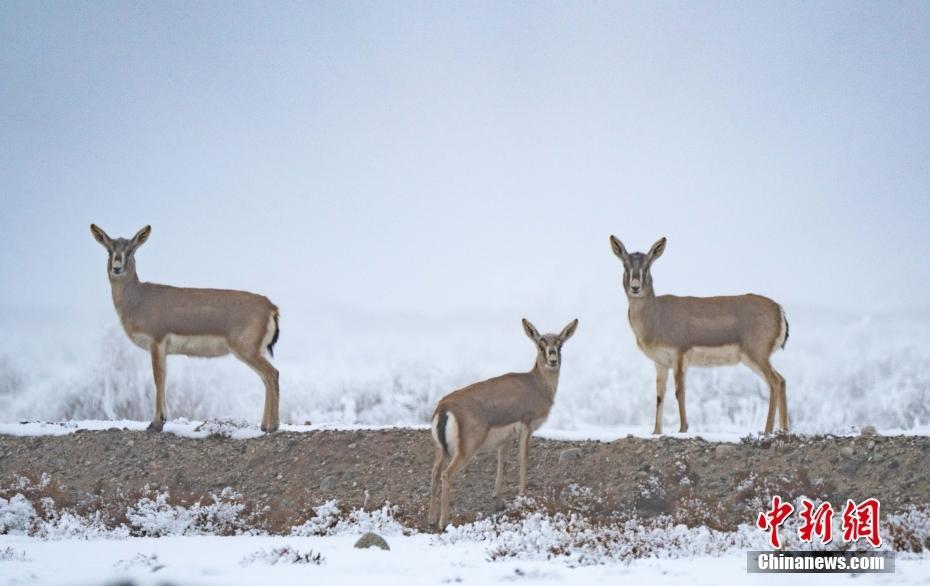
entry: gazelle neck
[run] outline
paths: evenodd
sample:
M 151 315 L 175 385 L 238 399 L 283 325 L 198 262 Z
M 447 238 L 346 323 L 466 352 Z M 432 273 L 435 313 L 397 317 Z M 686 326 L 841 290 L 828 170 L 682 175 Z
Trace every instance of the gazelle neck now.
M 559 379 L 560 367 L 552 368 L 542 367 L 537 360 L 530 373 L 540 384 L 550 398 L 554 398 L 556 393 Z
M 137 296 L 141 284 L 134 268 L 121 279 L 115 279 L 110 275 L 110 280 L 112 297 L 116 310 L 122 319 L 123 311 L 132 306 Z
M 644 324 L 649 321 L 650 315 L 655 309 L 655 296 L 653 288 L 650 283 L 649 287 L 644 288 L 642 296 L 636 297 L 627 294 L 629 307 L 628 315 L 631 326 L 637 339 L 641 338 Z

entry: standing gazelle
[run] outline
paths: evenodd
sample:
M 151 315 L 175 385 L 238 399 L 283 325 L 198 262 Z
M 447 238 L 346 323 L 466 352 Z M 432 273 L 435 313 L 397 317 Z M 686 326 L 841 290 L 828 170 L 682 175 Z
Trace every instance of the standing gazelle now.
M 530 321 L 522 319 L 524 331 L 537 347 L 537 356 L 532 370 L 525 373 L 510 373 L 473 384 L 449 394 L 439 401 L 431 421 L 432 433 L 435 444 L 435 456 L 431 479 L 431 494 L 428 521 L 429 525 L 435 525 L 438 519 L 440 530 L 447 525 L 449 516 L 449 500 L 453 475 L 469 463 L 480 448 L 497 449 L 497 471 L 493 496 L 497 499 L 501 497 L 504 450 L 508 439 L 519 433 L 519 493 L 523 495 L 526 485 L 530 435 L 545 422 L 553 405 L 559 378 L 562 345 L 574 334 L 579 320 L 574 320 L 557 335 L 552 334 L 540 335 Z M 440 469 L 447 455 L 451 458 L 449 465 L 440 473 Z M 437 508 L 441 478 L 441 513 Z
M 640 349 L 655 363 L 657 395 L 654 434 L 662 432 L 662 410 L 669 370 L 673 371 L 680 418 L 680 433 L 688 430 L 685 406 L 685 374 L 688 366 L 714 366 L 744 363 L 762 378 L 770 388 L 769 408 L 765 428 L 766 433 L 772 432 L 776 411 L 780 412 L 780 425 L 786 431 L 788 427 L 785 379 L 771 366 L 770 357 L 777 348 L 783 348 L 788 337 L 788 324 L 782 307 L 767 297 L 751 294 L 732 296 L 701 297 L 655 296 L 650 271 L 653 262 L 662 255 L 667 240 L 663 237 L 646 253 L 628 253 L 619 239 L 611 235 L 610 242 L 614 253 L 622 260 L 624 267 L 623 286 L 629 301 L 628 317 Z
M 140 281 L 136 273 L 135 252 L 149 238 L 151 226 L 144 227 L 130 240 L 122 238 L 112 239 L 100 228 L 92 224 L 90 228 L 94 238 L 108 250 L 108 273 L 114 305 L 123 327 L 131 341 L 151 354 L 156 391 L 155 416 L 147 429 L 161 432 L 166 420 L 165 393 L 166 355 L 173 354 L 201 357 L 218 357 L 231 353 L 254 370 L 262 379 L 266 392 L 261 427 L 262 431 L 273 432 L 279 427 L 278 406 L 279 395 L 278 372 L 264 355 L 272 356 L 279 333 L 279 309 L 265 297 L 244 291 L 209 289 L 180 288 Z

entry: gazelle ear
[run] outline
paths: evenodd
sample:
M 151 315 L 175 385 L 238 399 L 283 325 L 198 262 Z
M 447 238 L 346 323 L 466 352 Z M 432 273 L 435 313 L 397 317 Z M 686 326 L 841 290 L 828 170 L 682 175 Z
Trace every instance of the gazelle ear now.
M 561 332 L 559 336 L 563 343 L 573 336 L 575 332 L 578 325 L 578 319 L 575 319 L 567 325 L 565 327 Z
M 108 249 L 112 248 L 111 247 L 111 238 L 100 228 L 94 224 L 90 224 L 90 230 L 93 237 L 102 245 Z
M 535 342 L 540 338 L 539 334 L 535 327 L 526 319 L 522 319 L 522 324 L 525 332 L 527 336 Z
M 611 247 L 615 255 L 625 262 L 627 261 L 628 254 L 624 246 L 620 240 L 615 236 L 611 234 L 610 239 Z
M 661 256 L 664 251 L 666 243 L 666 238 L 662 237 L 651 247 L 648 254 L 651 260 L 654 260 Z
M 131 245 L 133 249 L 137 248 L 146 242 L 151 232 L 151 226 L 148 225 L 138 231 L 131 241 Z

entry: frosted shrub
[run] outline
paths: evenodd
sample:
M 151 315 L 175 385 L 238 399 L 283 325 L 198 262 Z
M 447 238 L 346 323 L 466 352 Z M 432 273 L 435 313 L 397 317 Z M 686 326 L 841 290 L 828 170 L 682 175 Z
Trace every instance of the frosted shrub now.
M 117 561 L 114 565 L 115 568 L 126 571 L 136 568 L 146 568 L 153 572 L 157 571 L 165 567 L 161 562 L 156 554 L 147 554 L 138 553 L 132 558 Z
M 31 561 L 31 559 L 27 557 L 25 550 L 16 550 L 11 547 L 0 549 L 0 561 Z
M 211 495 L 213 502 L 208 504 L 198 502 L 188 507 L 169 504 L 169 493 L 159 493 L 153 498 L 143 498 L 127 510 L 126 516 L 134 535 L 157 537 L 171 535 L 230 535 L 252 532 L 248 526 L 248 520 L 242 517 L 245 506 L 238 501 L 239 495 L 227 487 L 219 496 Z
M 898 514 L 888 515 L 885 522 L 894 550 L 918 553 L 930 551 L 930 509 L 926 506 L 916 507 L 912 504 L 908 509 Z
M 21 494 L 16 494 L 8 500 L 0 497 L 0 534 L 14 533 L 23 534 L 27 532 L 36 516 L 36 511 L 32 503 Z
M 245 566 L 260 563 L 269 565 L 286 564 L 303 564 L 322 565 L 325 560 L 321 554 L 312 551 L 302 552 L 289 546 L 285 546 L 277 548 L 257 551 L 243 558 L 239 563 L 241 566 Z
M 129 530 L 124 526 L 109 529 L 99 510 L 85 517 L 68 511 L 56 513 L 50 504 L 46 509 L 50 512 L 48 518 L 36 523 L 32 532 L 33 536 L 49 540 L 78 539 L 117 539 L 129 537 Z
M 371 511 L 360 509 L 344 512 L 339 506 L 337 500 L 330 500 L 315 508 L 315 515 L 304 523 L 291 529 L 291 535 L 298 536 L 322 536 L 352 533 L 376 532 L 383 534 L 399 534 L 404 533 L 405 529 L 395 518 L 398 508 L 387 503 L 379 509 Z

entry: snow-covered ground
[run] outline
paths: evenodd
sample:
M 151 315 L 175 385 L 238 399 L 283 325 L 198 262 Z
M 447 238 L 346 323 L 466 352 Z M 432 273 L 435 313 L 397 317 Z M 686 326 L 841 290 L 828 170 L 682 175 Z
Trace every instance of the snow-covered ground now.
M 80 430 L 98 431 L 112 429 L 143 431 L 148 427 L 149 421 L 119 420 L 75 420 L 59 422 L 31 421 L 0 423 L 0 434 L 18 436 L 68 435 Z M 243 419 L 223 419 L 203 421 L 191 421 L 185 418 L 179 418 L 165 423 L 164 432 L 190 438 L 203 438 L 218 434 L 234 439 L 249 439 L 264 435 L 257 424 Z M 559 429 L 548 423 L 534 433 L 534 437 L 566 441 L 594 440 L 608 442 L 628 437 L 660 439 L 645 427 L 628 425 L 606 426 L 589 425 L 581 429 Z M 387 425 L 324 423 L 306 425 L 282 424 L 280 431 L 302 433 L 329 430 L 377 430 L 402 428 L 428 430 L 428 424 L 410 425 Z M 685 433 L 673 432 L 673 437 L 680 439 L 702 438 L 707 441 L 735 443 L 748 436 L 759 435 L 732 431 L 703 432 L 689 431 Z M 906 429 L 882 429 L 882 436 L 930 435 L 930 426 L 921 425 Z M 853 437 L 859 435 L 861 429 L 853 427 L 834 434 L 838 437 Z
M 144 498 L 126 512 L 127 525 L 106 529 L 95 519 L 61 512 L 44 518 L 21 496 L 0 500 L 0 534 L 0 557 L 0 584 L 104 584 L 129 579 L 138 584 L 249 584 L 264 583 L 419 584 L 516 582 L 582 584 L 607 580 L 638 579 L 650 584 L 707 584 L 774 583 L 785 578 L 746 573 L 746 551 L 767 549 L 768 535 L 753 526 L 743 525 L 731 533 L 700 527 L 690 528 L 661 519 L 645 523 L 635 520 L 599 526 L 577 515 L 549 514 L 542 510 L 482 519 L 435 534 L 418 533 L 396 522 L 390 504 L 373 511 L 344 511 L 335 500 L 316 507 L 316 515 L 284 536 L 269 536 L 239 523 L 239 510 L 231 493 L 208 507 L 171 506 L 161 498 Z M 930 554 L 898 552 L 894 574 L 867 574 L 856 576 L 857 583 L 924 584 L 930 577 Z M 920 540 L 930 535 L 930 514 L 916 509 L 887 519 L 887 525 L 908 526 Z M 367 530 L 385 536 L 391 550 L 354 548 L 355 541 Z M 851 575 L 811 575 L 792 575 L 792 583 L 845 584 Z M 781 532 L 787 549 L 812 549 L 796 539 L 797 523 L 790 519 Z M 515 505 L 525 511 L 536 503 L 529 498 Z
M 327 584 L 349 584 L 410 585 L 516 583 L 551 584 L 615 584 L 634 583 L 660 585 L 784 584 L 787 577 L 791 584 L 926 584 L 930 575 L 930 557 L 897 560 L 895 574 L 770 574 L 747 574 L 745 553 L 733 552 L 717 557 L 696 557 L 672 559 L 646 559 L 623 563 L 572 567 L 564 563 L 535 560 L 512 560 L 488 561 L 484 543 L 462 543 L 453 547 L 434 545 L 434 537 L 423 535 L 388 537 L 391 551 L 354 549 L 355 534 L 324 537 L 205 536 L 74 541 L 45 541 L 19 536 L 0 536 L 0 582 L 11 585 L 39 584 L 58 585 L 106 584 L 129 578 L 139 585 L 176 584 L 220 585 L 224 586 L 266 584 L 286 585 Z M 300 554 L 321 554 L 323 563 L 295 563 L 274 555 L 273 550 L 288 546 Z

